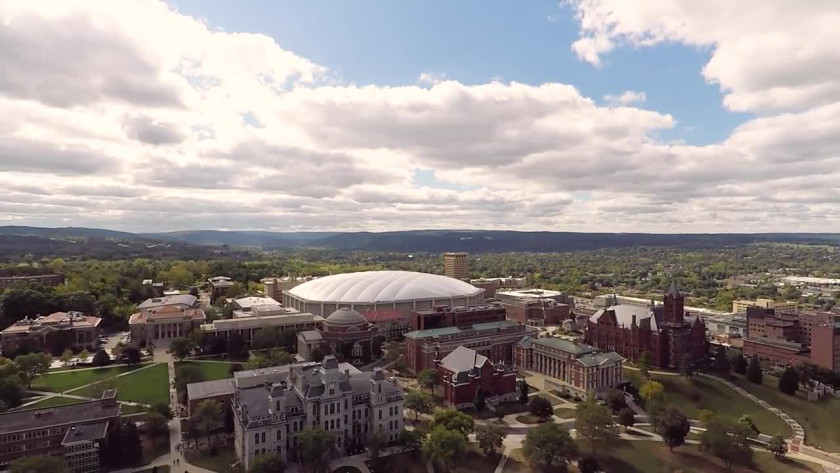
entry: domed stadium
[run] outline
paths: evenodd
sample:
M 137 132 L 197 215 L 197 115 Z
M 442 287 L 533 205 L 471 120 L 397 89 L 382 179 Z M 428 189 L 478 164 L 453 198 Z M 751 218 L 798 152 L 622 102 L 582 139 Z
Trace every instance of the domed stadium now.
M 370 271 L 332 275 L 312 280 L 295 287 L 283 293 L 283 304 L 301 311 L 323 316 L 329 315 L 341 308 L 349 308 L 359 312 L 374 310 L 422 310 L 444 305 L 453 307 L 478 305 L 484 302 L 484 290 L 457 279 L 433 274 L 403 271 Z

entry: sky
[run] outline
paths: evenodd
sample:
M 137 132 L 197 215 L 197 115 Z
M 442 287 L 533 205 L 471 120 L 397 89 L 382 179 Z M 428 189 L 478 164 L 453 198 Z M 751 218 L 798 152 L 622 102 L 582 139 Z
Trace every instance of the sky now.
M 629 232 L 840 232 L 840 12 L 836 0 L 733 2 L 725 0 L 623 0 L 375 1 L 67 0 L 38 2 L 0 0 L 0 183 L 6 189 L 0 202 L 0 225 L 87 226 L 139 232 L 208 229 L 371 231 L 444 228 Z

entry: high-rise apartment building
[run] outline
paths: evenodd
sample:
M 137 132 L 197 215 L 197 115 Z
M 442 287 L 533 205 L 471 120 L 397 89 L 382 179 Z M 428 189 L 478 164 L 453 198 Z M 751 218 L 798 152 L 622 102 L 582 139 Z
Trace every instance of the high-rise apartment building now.
M 445 276 L 463 280 L 470 278 L 469 269 L 469 257 L 468 253 L 462 252 L 448 252 L 444 254 L 444 272 Z

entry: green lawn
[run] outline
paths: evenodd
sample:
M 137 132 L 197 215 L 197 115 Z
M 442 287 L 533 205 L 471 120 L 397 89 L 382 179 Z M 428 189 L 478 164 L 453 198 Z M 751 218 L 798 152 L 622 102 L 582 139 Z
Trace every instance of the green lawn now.
M 74 370 L 46 374 L 33 379 L 31 389 L 38 391 L 63 392 L 68 391 L 81 386 L 113 377 L 123 373 L 137 369 L 144 365 L 137 365 L 133 366 L 105 367 L 98 369 Z
M 779 417 L 721 383 L 717 381 L 696 376 L 690 380 L 679 376 L 652 375 L 652 379 L 661 382 L 665 389 L 666 402 L 678 406 L 687 417 L 697 420 L 699 411 L 703 409 L 711 410 L 720 416 L 736 419 L 745 414 L 749 415 L 761 432 L 770 435 L 780 435 L 787 437 L 792 434 L 790 427 Z
M 223 362 L 197 362 L 186 361 L 182 362 L 176 362 L 175 364 L 176 374 L 179 367 L 189 365 L 197 367 L 201 372 L 204 381 L 208 381 L 227 378 L 231 378 L 230 369 L 233 363 Z
M 803 426 L 806 436 L 806 444 L 818 447 L 830 452 L 840 452 L 840 424 L 836 421 L 840 416 L 840 399 L 830 396 L 818 402 L 808 401 L 801 390 L 796 396 L 790 396 L 780 392 L 777 386 L 778 378 L 765 375 L 763 384 L 759 385 L 747 382 L 742 376 L 735 375 L 733 382 L 749 392 L 789 415 Z
M 131 405 L 127 404 L 121 404 L 121 412 L 123 415 L 141 413 L 147 412 L 148 409 L 142 406 Z
M 500 459 L 500 455 L 485 456 L 476 443 L 470 443 L 466 453 L 457 459 L 457 463 L 449 472 L 454 473 L 493 472 Z M 386 471 L 395 471 L 393 470 L 383 470 Z
M 44 408 L 64 405 L 82 402 L 85 402 L 82 400 L 72 398 L 59 396 L 54 397 L 45 399 L 38 402 L 25 407 L 24 409 Z
M 233 445 L 217 448 L 215 456 L 211 455 L 209 451 L 203 451 L 198 453 L 194 452 L 188 454 L 187 459 L 188 463 L 202 468 L 220 473 L 235 473 L 243 471 L 242 467 L 231 468 L 230 466 L 238 460 Z M 191 469 L 185 464 L 185 467 L 188 472 Z
M 427 473 L 426 464 L 421 455 L 410 452 L 405 452 L 399 454 L 387 456 L 382 458 L 382 466 L 381 470 L 387 472 L 410 473 Z
M 572 408 L 558 408 L 554 410 L 554 414 L 558 417 L 566 419 L 569 418 L 574 418 L 576 414 L 576 409 Z
M 104 389 L 118 389 L 118 400 L 125 401 L 130 401 L 149 404 L 164 403 L 169 403 L 168 370 L 166 363 L 160 363 L 149 368 L 128 375 L 94 384 L 75 393 L 81 395 L 92 397 L 99 397 Z

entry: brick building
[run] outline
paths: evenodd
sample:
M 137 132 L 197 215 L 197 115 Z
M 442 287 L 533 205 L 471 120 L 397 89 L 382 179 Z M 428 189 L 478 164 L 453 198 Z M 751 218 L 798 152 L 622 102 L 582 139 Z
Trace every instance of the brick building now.
M 8 354 L 12 353 L 23 344 L 31 348 L 44 349 L 59 353 L 68 348 L 87 348 L 92 350 L 96 346 L 100 331 L 101 318 L 87 316 L 80 312 L 57 312 L 46 316 L 40 316 L 33 319 L 27 317 L 16 322 L 0 332 L 0 341 L 3 353 Z
M 517 390 L 516 373 L 502 363 L 493 363 L 488 358 L 469 348 L 459 347 L 436 362 L 444 405 L 449 407 L 460 408 L 471 406 L 480 388 L 487 402 L 493 404 L 518 401 Z
M 561 392 L 569 392 L 583 396 L 589 391 L 604 391 L 618 384 L 622 379 L 622 356 L 615 352 L 602 352 L 596 347 L 559 338 L 541 338 L 525 337 L 514 345 L 514 366 L 518 369 L 532 371 L 548 376 L 545 380 L 547 385 Z
M 403 335 L 410 330 L 410 316 L 408 312 L 397 310 L 377 310 L 373 311 L 366 311 L 362 313 L 369 323 L 375 325 L 378 329 L 380 334 L 388 340 L 401 339 Z
M 750 307 L 746 309 L 747 327 L 747 335 L 744 341 L 744 353 L 749 356 L 756 356 L 764 362 L 779 366 L 794 365 L 803 362 L 810 362 L 829 369 L 840 370 L 840 328 L 838 328 L 838 315 L 828 312 L 812 312 L 802 311 L 794 313 L 780 313 L 774 308 Z
M 615 351 L 625 358 L 635 361 L 646 351 L 650 354 L 652 365 L 665 368 L 678 368 L 685 354 L 690 354 L 695 361 L 706 357 L 706 331 L 705 324 L 699 316 L 693 317 L 686 315 L 684 308 L 684 296 L 677 290 L 674 282 L 665 295 L 663 305 L 659 306 L 652 303 L 650 307 L 621 304 L 599 310 L 588 319 L 585 338 L 587 342 L 603 350 Z
M 501 305 L 480 305 L 478 306 L 461 306 L 457 307 L 441 306 L 428 310 L 412 311 L 410 318 L 410 326 L 412 330 L 424 330 L 445 327 L 463 327 L 478 323 L 501 321 L 506 320 L 506 311 Z
M 490 360 L 510 364 L 513 359 L 513 345 L 527 335 L 533 335 L 538 333 L 538 329 L 519 324 L 515 321 L 504 320 L 495 322 L 479 323 L 464 327 L 445 327 L 415 331 L 405 334 L 406 344 L 406 360 L 409 368 L 416 372 L 435 367 L 434 360 L 436 355 L 441 359 L 461 346 L 473 349 Z
M 39 284 L 45 286 L 56 286 L 63 285 L 65 281 L 65 276 L 61 274 L 48 274 L 46 275 L 14 276 L 4 276 L 0 277 L 0 290 L 20 285 Z
M 548 325 L 559 325 L 565 320 L 569 319 L 574 305 L 571 299 L 565 293 L 561 292 L 537 289 L 529 289 L 527 290 L 508 290 L 496 292 L 496 297 L 506 311 L 506 318 L 523 324 L 539 326 Z
M 20 457 L 36 455 L 46 455 L 63 457 L 74 473 L 94 473 L 99 471 L 99 453 L 108 428 L 120 419 L 120 406 L 116 398 L 116 390 L 105 390 L 101 399 L 45 408 L 10 411 L 0 414 L 0 469 L 4 468 L 12 461 Z

